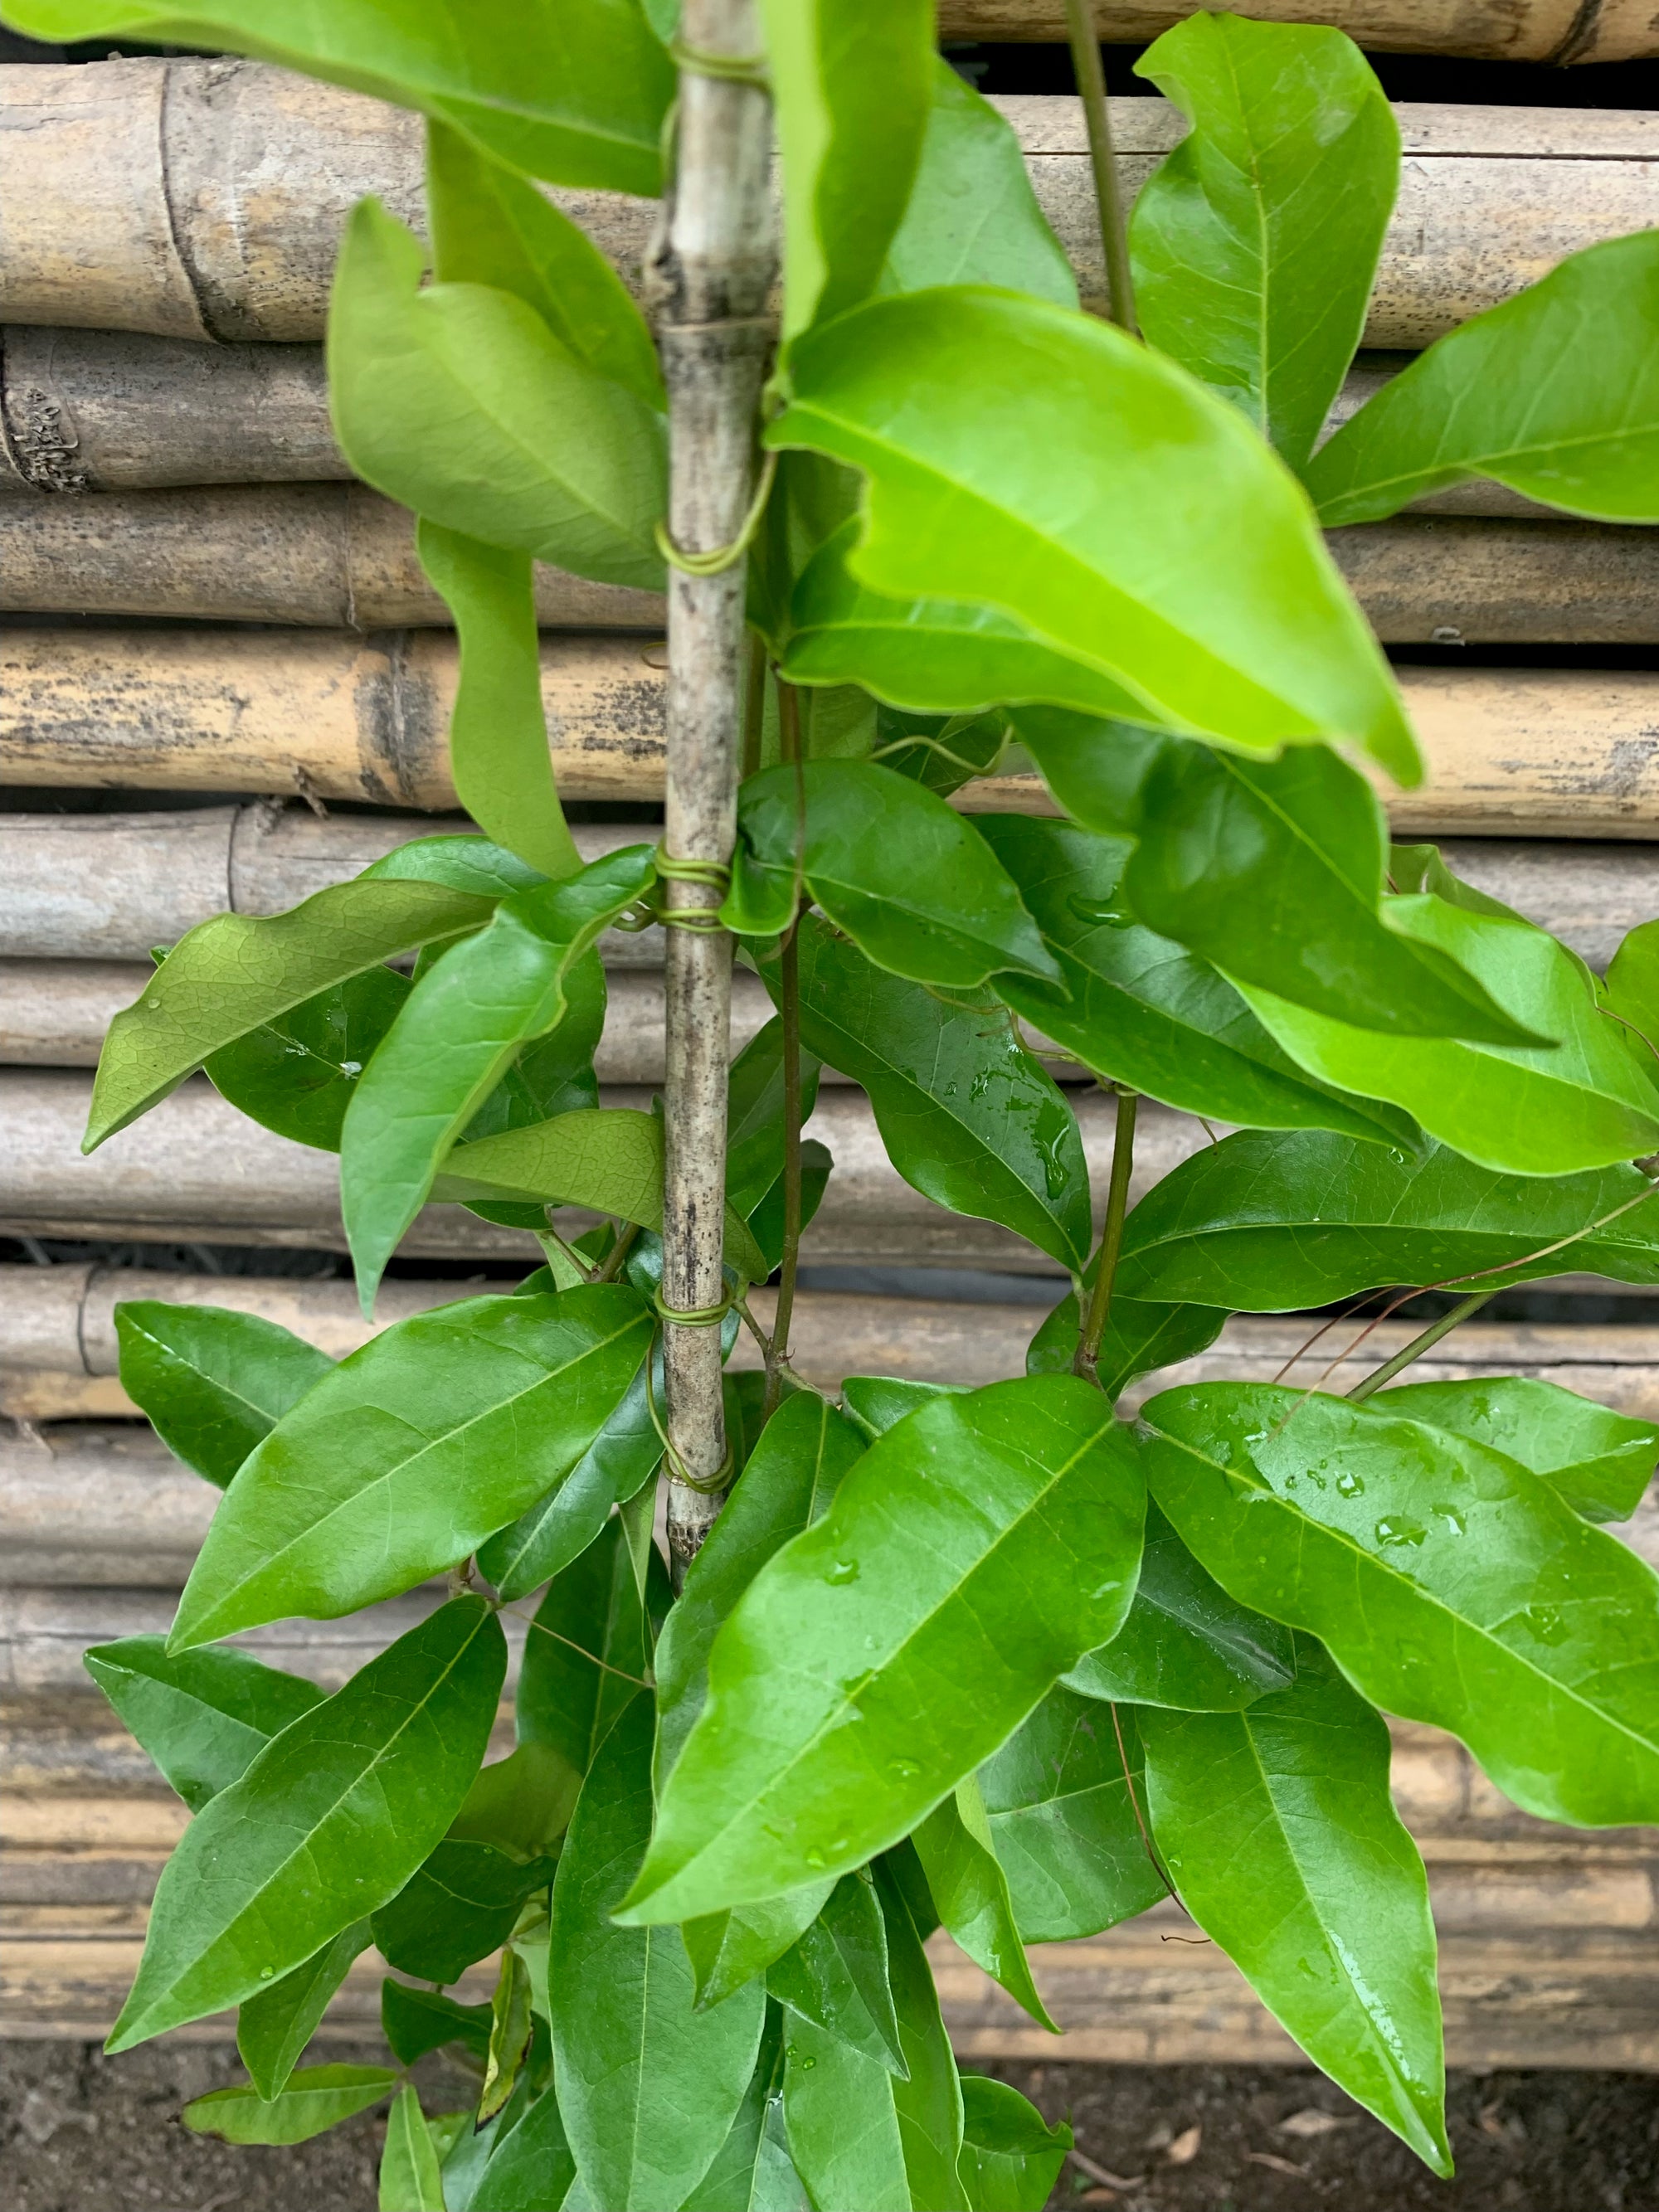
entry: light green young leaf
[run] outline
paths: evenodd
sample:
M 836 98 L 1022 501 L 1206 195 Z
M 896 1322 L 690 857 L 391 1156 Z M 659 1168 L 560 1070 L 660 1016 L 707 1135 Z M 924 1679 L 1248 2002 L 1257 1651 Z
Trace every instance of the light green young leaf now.
M 807 2021 L 901 2077 L 906 2069 L 890 1984 L 885 1921 L 871 1878 L 863 1870 L 841 1877 L 818 1913 L 793 1945 L 770 1966 L 767 1977 L 768 1994 L 787 2008 L 793 2018 Z
M 912 1838 L 943 1925 L 959 1946 L 1041 2026 L 1060 2033 L 1036 1989 L 1017 1925 L 1007 1881 L 1000 1865 L 977 1781 L 969 1775 L 915 1831 Z
M 619 1520 L 607 1521 L 596 1540 L 553 1578 L 535 1617 L 522 1661 L 517 1692 L 517 1731 L 520 1743 L 550 1747 L 578 1774 L 586 1774 L 615 1721 L 646 1683 L 654 1628 L 671 1599 L 659 1559 L 649 1571 L 650 1619 L 646 1616 Z
M 275 1322 L 228 1308 L 185 1306 L 152 1301 L 124 1301 L 114 1309 L 122 1387 L 144 1413 L 174 1455 L 223 1490 L 256 1444 L 335 1364 L 328 1356 Z
M 1622 523 L 1659 521 L 1659 367 L 1652 337 L 1659 315 L 1659 236 L 1645 230 L 1573 253 L 1547 276 L 1443 336 L 1366 403 L 1307 465 L 1304 477 L 1326 526 L 1382 519 L 1420 497 L 1478 476 L 1573 514 Z
M 138 1974 L 107 2045 L 114 2052 L 240 2002 L 309 1959 L 342 1931 L 397 1893 L 452 1820 L 482 1759 L 504 1678 L 507 1645 L 499 1622 L 481 1598 L 453 1599 L 273 1740 L 192 1822 L 161 1875 Z
M 534 888 L 548 878 L 511 851 L 476 833 L 449 833 L 408 841 L 364 869 L 356 881 L 390 879 L 434 883 L 493 901 Z
M 398 2093 L 391 2110 L 379 2173 L 377 2202 L 380 2212 L 444 2212 L 444 2191 L 437 2153 L 415 2086 L 406 2081 Z
M 323 1692 L 309 1681 L 269 1667 L 246 1653 L 216 1648 L 171 1656 L 160 1635 L 143 1635 L 88 1648 L 83 1657 L 88 1671 L 128 1728 L 193 1814 L 239 1778 L 269 1740 L 323 1700 Z
M 1365 57 L 1342 31 L 1305 24 L 1261 22 L 1229 14 L 1198 14 L 1167 30 L 1134 64 L 1194 126 L 1155 171 L 1136 199 L 1129 230 L 1137 309 L 1146 339 L 1241 408 L 1294 468 L 1305 462 L 1358 343 L 1401 168 L 1399 126 Z
M 1627 933 L 1609 964 L 1605 980 L 1605 1001 L 1610 1012 L 1626 1025 L 1659 1065 L 1659 921 L 1650 921 Z
M 1659 1425 L 1619 1413 L 1544 1380 L 1510 1376 L 1399 1385 L 1375 1394 L 1373 1407 L 1472 1438 L 1520 1462 L 1546 1480 L 1582 1517 L 1598 1523 L 1629 1519 L 1647 1490 L 1659 1457 Z
M 466 1558 L 486 1537 L 512 1521 L 588 1450 L 642 1358 L 653 1322 L 640 1298 L 624 1285 L 583 1286 L 556 1297 L 479 1298 L 414 1317 L 384 1332 L 334 1370 L 252 1454 L 221 1505 L 182 1595 L 169 1644 L 176 1651 L 292 1614 L 330 1620 L 408 1589 Z
M 849 562 L 859 580 L 893 598 L 931 595 L 1000 609 L 1083 672 L 1079 695 L 1054 700 L 1094 711 L 1101 675 L 1124 689 L 1132 717 L 1262 754 L 1289 742 L 1341 739 L 1364 750 L 1405 784 L 1420 775 L 1415 744 L 1381 653 L 1321 542 L 1297 486 L 1235 410 L 1115 327 L 1065 308 L 982 287 L 959 287 L 876 301 L 798 340 L 790 355 L 793 401 L 767 433 L 769 444 L 816 449 L 865 472 L 864 534 Z M 969 703 L 956 696 L 923 697 L 921 684 L 902 704 L 950 709 Z
M 185 2106 L 179 2118 L 191 2133 L 215 2135 L 231 2143 L 289 2146 L 307 2140 L 374 2106 L 398 2085 L 398 2070 L 382 2067 L 335 2064 L 305 2069 L 291 2075 L 283 2091 L 273 2100 L 264 2100 L 251 2084 L 228 2087 L 196 2099 Z
M 653 535 L 665 501 L 665 442 L 661 415 L 623 386 L 597 374 L 562 346 L 538 313 L 514 294 L 473 283 L 422 285 L 426 252 L 414 235 L 372 198 L 359 202 L 347 226 L 334 281 L 327 340 L 330 391 L 337 439 L 355 470 L 381 490 L 447 529 L 528 554 L 599 582 L 660 589 L 664 567 Z
M 1298 1638 L 1297 1682 L 1237 1714 L 1143 1713 L 1147 1795 L 1154 1834 L 1183 1900 L 1202 1929 L 1232 1958 L 1271 2012 L 1322 2070 L 1406 2142 L 1438 2174 L 1449 2177 L 1453 2163 L 1445 2130 L 1443 2053 L 1433 1927 L 1424 1865 L 1389 1797 L 1389 1738 L 1384 1722 L 1309 1639 Z
M 1050 2130 L 1035 2107 L 1012 2086 L 992 2078 L 964 2074 L 960 2079 L 964 2112 L 964 2137 L 959 2164 L 963 2186 L 974 2212 L 1044 2212 L 1073 2140 L 1072 2127 L 1062 2120 Z
M 301 2055 L 356 1958 L 368 1947 L 372 1936 L 367 1917 L 345 1929 L 308 1960 L 243 2001 L 238 2010 L 236 2037 L 239 2054 L 259 2096 L 270 2102 L 280 2096 Z
M 237 1110 L 275 1133 L 320 1150 L 338 1152 L 342 1123 L 359 1074 L 389 1030 L 410 990 L 409 978 L 390 967 L 376 967 L 337 984 L 210 1054 L 203 1067 L 214 1086 Z

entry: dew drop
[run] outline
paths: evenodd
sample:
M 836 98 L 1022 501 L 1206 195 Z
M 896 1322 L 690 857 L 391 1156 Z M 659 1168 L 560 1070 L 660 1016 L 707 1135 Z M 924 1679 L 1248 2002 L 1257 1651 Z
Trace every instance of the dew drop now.
M 272 1978 L 274 1970 L 270 1966 L 261 1969 L 260 1977 L 261 1980 L 268 1980 Z
M 1375 1534 L 1376 1541 L 1386 1547 L 1407 1546 L 1414 1547 L 1422 1544 L 1428 1532 L 1423 1524 L 1403 1516 L 1395 1516 L 1380 1520 L 1376 1523 Z
M 1345 1472 L 1337 1478 L 1336 1487 L 1340 1494 L 1346 1498 L 1352 1498 L 1363 1494 L 1364 1482 L 1359 1477 L 1351 1473 Z
M 354 1078 L 362 1073 L 362 1063 L 354 1060 L 347 1060 L 340 1063 L 340 1071 L 343 1075 Z
M 855 1560 L 835 1560 L 825 1571 L 823 1579 L 831 1585 L 844 1586 L 857 1579 L 860 1571 L 860 1563 Z
M 901 1757 L 890 1762 L 890 1772 L 897 1778 L 903 1780 L 914 1779 L 921 1772 L 919 1762 Z
M 813 1849 L 806 1851 L 804 1855 L 805 1864 L 815 1870 L 821 1870 L 826 1863 L 824 1854 L 820 1850 Z

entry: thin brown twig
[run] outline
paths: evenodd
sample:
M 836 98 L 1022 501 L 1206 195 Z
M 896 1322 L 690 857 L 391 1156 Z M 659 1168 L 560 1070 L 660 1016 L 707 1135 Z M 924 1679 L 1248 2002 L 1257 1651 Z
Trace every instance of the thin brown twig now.
M 1155 1848 L 1138 1800 L 1116 1702 L 1108 1701 L 1127 1795 L 1147 1858 L 1171 1899 L 1188 1917 L 1191 1918 Z
M 610 1252 L 589 1279 L 594 1284 L 603 1284 L 614 1279 L 641 1232 L 639 1224 L 630 1222 L 620 1230 Z
M 647 1689 L 655 1687 L 653 1679 L 631 1674 L 605 1661 L 575 1640 L 552 1629 L 532 1616 L 508 1606 L 502 1606 L 499 1610 L 525 1622 L 531 1628 L 547 1636 L 576 1651 L 602 1670 Z

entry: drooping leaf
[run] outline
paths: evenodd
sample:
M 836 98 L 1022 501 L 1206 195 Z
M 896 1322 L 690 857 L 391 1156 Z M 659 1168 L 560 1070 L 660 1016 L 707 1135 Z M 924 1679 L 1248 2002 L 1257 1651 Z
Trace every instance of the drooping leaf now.
M 840 1878 L 816 1918 L 768 1970 L 767 1990 L 793 2017 L 807 2021 L 901 2076 L 906 2069 L 890 1984 L 885 1921 L 871 1878 L 861 1870 Z
M 589 1449 L 641 1359 L 653 1325 L 642 1302 L 625 1285 L 585 1285 L 552 1298 L 478 1297 L 394 1325 L 339 1364 L 252 1455 L 221 1505 L 184 1591 L 169 1644 L 175 1650 L 295 1613 L 328 1620 L 408 1589 L 461 1560 L 519 1515 Z
M 216 2135 L 227 2142 L 241 2144 L 292 2145 L 309 2139 L 374 2106 L 398 2085 L 398 2071 L 384 2067 L 332 2064 L 304 2069 L 290 2075 L 284 2090 L 272 2101 L 261 2098 L 252 2084 L 227 2087 L 190 2101 L 179 2114 L 184 2125 L 194 2133 Z
M 148 1417 L 173 1455 L 222 1490 L 258 1442 L 335 1364 L 327 1355 L 274 1322 L 227 1308 L 188 1306 L 154 1301 L 123 1301 L 114 1310 L 122 1388 Z
M 238 2051 L 258 2095 L 269 2102 L 277 2099 L 356 1959 L 368 1948 L 371 1939 L 370 1923 L 365 1918 L 345 1929 L 309 1960 L 243 2001 L 239 2008 L 236 2034 Z
M 575 2165 L 555 2091 L 550 2085 L 508 2130 L 497 2137 L 483 2172 L 468 2202 L 468 2212 L 542 2212 L 544 2206 L 565 2206 L 574 2182 Z
M 865 472 L 864 534 L 849 562 L 859 580 L 891 598 L 932 596 L 1000 609 L 1082 672 L 1076 695 L 1054 701 L 1100 712 L 1099 678 L 1117 686 L 1127 716 L 1264 753 L 1287 741 L 1341 738 L 1365 750 L 1405 783 L 1419 774 L 1414 743 L 1378 650 L 1320 542 L 1297 487 L 1233 409 L 1115 328 L 1066 308 L 983 287 L 958 287 L 875 301 L 797 341 L 791 352 L 792 404 L 767 432 L 769 443 L 818 450 Z M 957 696 L 927 697 L 921 684 L 901 704 L 948 709 L 967 703 Z
M 439 1841 L 398 1893 L 373 1914 L 374 1939 L 381 1954 L 393 1968 L 422 1980 L 445 1984 L 457 1982 L 468 1967 L 492 1954 L 507 1938 L 527 1898 L 550 1886 L 555 1865 L 550 1857 L 526 1862 L 489 1842 L 446 1839 Z
M 1616 1539 L 1583 1523 L 1543 1479 L 1481 1443 L 1350 1401 L 1269 1386 L 1226 1382 L 1164 1392 L 1142 1411 L 1140 1431 L 1148 1483 L 1179 1534 L 1230 1594 L 1322 1639 L 1343 1671 L 1373 1703 L 1458 1735 L 1501 1790 L 1534 1815 L 1590 1826 L 1651 1820 L 1659 1811 L 1659 1576 Z
M 758 1901 L 819 1877 L 851 1870 L 902 1836 L 1015 1727 L 1068 1665 L 1115 1632 L 1127 1612 L 1139 1563 L 1143 1498 L 1133 1448 L 1098 1394 L 1072 1377 L 1040 1377 L 936 1400 L 886 1433 L 845 1476 L 829 1513 L 767 1562 L 724 1625 L 709 1656 L 709 1699 L 664 1790 L 653 1847 L 626 1908 L 642 1924 Z M 948 1699 L 926 1686 L 951 1683 Z
M 754 2074 L 725 2144 L 683 2207 L 682 2212 L 809 2212 L 808 2201 L 791 2160 L 785 2135 L 782 2100 L 783 2021 L 779 2007 L 769 2005 Z
M 619 1520 L 606 1522 L 597 1540 L 553 1577 L 535 1617 L 522 1662 L 517 1693 L 517 1727 L 520 1742 L 550 1747 L 579 1774 L 586 1774 L 611 1725 L 644 1685 L 651 1658 L 651 1633 Z M 659 1560 L 648 1584 L 653 1621 L 667 1606 L 665 1579 Z
M 532 2025 L 531 1972 L 522 1956 L 511 1942 L 503 1950 L 491 2007 L 491 2027 L 478 2109 L 479 2118 L 486 2121 L 504 2108 L 518 2081 L 520 2070 L 531 2040 Z
M 960 2075 L 965 2129 L 959 2170 L 972 2212 L 1043 2212 L 1073 2141 L 1072 2128 L 1063 2120 L 1050 2130 L 1033 2105 L 1009 2085 L 989 2076 Z
M 1143 1713 L 1148 1801 L 1154 1834 L 1188 1909 L 1241 1969 L 1273 2015 L 1325 2072 L 1444 2177 L 1453 2169 L 1445 2130 L 1443 2042 L 1434 1933 L 1424 1865 L 1389 1796 L 1390 1743 L 1385 1723 L 1308 1638 L 1298 1638 L 1296 1683 L 1237 1714 Z
M 746 1222 L 777 1183 L 783 1172 L 784 1085 L 782 1069 L 782 1023 L 778 1017 L 769 1019 L 731 1063 L 728 1081 L 726 1187 L 728 1206 Z M 802 1053 L 802 1122 L 811 1118 L 817 1099 L 821 1064 L 811 1054 Z
M 769 1271 L 781 1265 L 786 1239 L 784 1183 L 781 1176 L 748 1218 L 746 1225 Z M 818 1139 L 805 1137 L 800 1146 L 800 1221 L 803 1231 L 810 1227 L 821 1203 L 834 1167 L 833 1155 Z
M 341 982 L 210 1054 L 203 1067 L 216 1089 L 238 1110 L 276 1133 L 324 1151 L 339 1150 L 341 1127 L 359 1075 L 391 1027 L 409 994 L 409 980 L 392 969 L 379 966 Z
M 210 1649 L 171 1656 L 161 1635 L 142 1635 L 88 1649 L 83 1658 L 88 1670 L 131 1731 L 193 1814 L 238 1778 L 269 1740 L 322 1701 L 323 1693 L 311 1682 L 274 1668 L 239 1650 Z
M 1008 1992 L 1038 2024 L 1059 2033 L 1035 1987 L 1017 1924 L 1007 1881 L 999 1861 L 978 1784 L 970 1775 L 914 1832 L 913 1840 L 941 1923 L 959 1947 Z
M 1622 523 L 1659 521 L 1659 377 L 1651 337 L 1659 310 L 1659 240 L 1645 230 L 1573 253 L 1542 280 L 1451 331 L 1373 396 L 1308 465 L 1304 479 L 1326 526 L 1379 519 L 1423 496 L 1476 476 L 1574 514 Z
M 503 1076 L 474 1113 L 463 1133 L 463 1141 L 471 1142 L 530 1126 L 567 1113 L 598 1107 L 599 1086 L 593 1060 L 604 1027 L 608 1005 L 607 975 L 598 951 L 590 950 L 571 964 L 563 979 L 564 1011 L 556 1027 L 520 1047 Z M 559 1287 L 572 1287 L 586 1276 L 573 1270 Z M 545 1231 L 546 1220 L 543 1212 L 534 1223 L 534 1231 Z M 487 1206 L 473 1209 L 491 1219 Z
M 406 2081 L 396 2094 L 389 2117 L 378 2179 L 378 2212 L 444 2212 L 444 2192 L 438 2154 L 415 2086 Z
M 492 2010 L 488 2004 L 464 2004 L 438 1991 L 411 1985 L 387 1978 L 381 1985 L 381 2021 L 383 2034 L 394 2054 L 404 2065 L 410 2065 L 430 2051 L 458 2042 L 482 2064 L 487 2052 Z
M 1224 1310 L 1200 1305 L 1159 1304 L 1118 1296 L 1115 1291 L 1101 1341 L 1097 1374 L 1103 1392 L 1114 1400 L 1137 1377 L 1195 1355 L 1215 1343 L 1228 1317 Z M 1069 1291 L 1036 1330 L 1026 1352 L 1027 1373 L 1070 1372 L 1081 1332 L 1076 1294 Z M 1085 1279 L 1092 1287 L 1094 1262 Z
M 1365 58 L 1342 31 L 1305 24 L 1261 22 L 1229 14 L 1198 14 L 1167 30 L 1134 64 L 1194 125 L 1137 196 L 1129 230 L 1137 309 L 1146 339 L 1240 407 L 1294 468 L 1305 462 L 1358 346 L 1400 173 L 1400 131 L 1385 95 Z
M 922 1946 L 930 1928 L 919 1924 L 911 1899 L 915 1887 L 926 1888 L 910 1845 L 905 1844 L 875 1866 L 875 1881 L 887 1926 L 889 1976 L 906 2069 L 902 2077 L 889 2076 L 913 2203 L 941 2207 L 941 2212 L 969 2212 L 958 2168 L 963 2135 L 963 2106 L 955 2057 L 943 2023 L 931 1969 Z M 900 1875 L 895 1862 L 908 1861 L 908 1879 Z
M 483 1756 L 505 1673 L 506 1644 L 498 1620 L 480 1598 L 453 1599 L 267 1745 L 238 1781 L 219 1793 L 191 1825 L 161 1873 L 138 1975 L 108 2043 L 114 2051 L 237 2002 L 310 1958 L 333 1937 L 395 1895 L 453 1820 Z
M 1625 1521 L 1635 1511 L 1649 1486 L 1659 1457 L 1659 1425 L 1619 1413 L 1540 1378 L 1506 1377 L 1397 1385 L 1375 1395 L 1373 1407 L 1474 1439 L 1520 1462 L 1543 1479 L 1583 1518 L 1598 1522 Z
M 650 1697 L 641 1695 L 627 1708 L 601 1745 L 583 1791 L 555 1882 L 550 1981 L 554 2053 L 561 2110 L 584 2187 L 605 2212 L 652 2212 L 661 2204 L 679 2205 L 717 2154 L 739 2109 L 754 2069 L 764 2016 L 764 1994 L 757 1982 L 707 2012 L 695 2010 L 691 1967 L 678 1927 L 636 1928 L 617 1925 L 613 1913 L 640 1863 L 651 1832 L 653 1719 Z
M 786 2051 L 783 2089 L 784 2121 L 789 2154 L 814 2205 L 857 2204 L 860 2212 L 911 2212 L 912 2201 L 890 2070 L 825 2030 L 798 2018 L 791 2018 Z

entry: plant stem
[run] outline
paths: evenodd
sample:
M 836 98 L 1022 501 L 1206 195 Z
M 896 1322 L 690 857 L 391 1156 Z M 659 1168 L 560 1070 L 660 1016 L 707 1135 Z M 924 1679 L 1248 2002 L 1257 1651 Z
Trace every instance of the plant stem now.
M 802 1223 L 801 1115 L 802 1097 L 799 945 L 799 865 L 805 830 L 805 789 L 802 776 L 799 701 L 795 686 L 778 680 L 781 757 L 796 771 L 798 819 L 797 913 L 781 948 L 780 1007 L 782 1037 L 784 1233 L 777 1297 L 767 1359 L 762 1419 L 769 1418 L 780 1401 L 788 1352 Z
M 1112 141 L 1111 125 L 1093 0 L 1066 0 L 1068 35 L 1076 79 L 1084 109 L 1107 279 L 1108 318 L 1133 336 L 1138 333 L 1126 222 Z
M 1494 1289 L 1472 1293 L 1411 1340 L 1395 1354 L 1346 1394 L 1350 1401 L 1361 1403 L 1429 1350 L 1497 1294 Z
M 757 631 L 750 635 L 747 679 L 744 714 L 742 775 L 745 779 L 758 771 L 761 763 L 768 664 L 765 641 Z
M 591 1279 L 595 1285 L 612 1281 L 619 1273 L 629 1252 L 641 1233 L 639 1224 L 628 1224 L 620 1227 L 611 1249 Z
M 773 336 L 765 307 L 775 259 L 769 185 L 771 103 L 758 85 L 683 68 L 679 85 L 676 165 L 648 275 L 668 392 L 671 453 L 668 532 L 684 554 L 712 554 L 738 540 L 752 494 L 756 410 Z M 708 1310 L 720 1302 L 732 943 L 724 931 L 665 930 L 666 1019 L 663 1300 L 672 1310 Z M 740 557 L 708 575 L 670 568 L 665 848 L 673 859 L 728 866 L 732 851 L 745 680 L 744 561 Z M 666 1322 L 663 1333 L 670 1455 L 698 1483 L 714 1480 L 726 1462 L 719 1328 Z M 680 30 L 687 50 L 743 61 L 763 43 L 754 0 L 686 0 Z M 667 1519 L 672 1572 L 677 1587 L 720 1508 L 720 1498 L 670 1474 Z M 720 905 L 718 884 L 678 880 L 673 902 L 683 908 Z
M 1073 1373 L 1097 1385 L 1099 1349 L 1109 1313 L 1115 1278 L 1120 1255 L 1133 1162 L 1138 1093 L 1118 1089 L 1114 1145 L 1106 1212 L 1096 1262 L 1097 1273 L 1089 1309 L 1073 1364 Z

